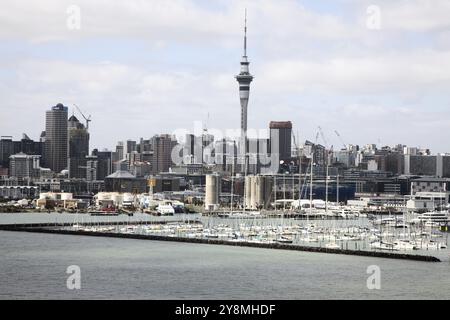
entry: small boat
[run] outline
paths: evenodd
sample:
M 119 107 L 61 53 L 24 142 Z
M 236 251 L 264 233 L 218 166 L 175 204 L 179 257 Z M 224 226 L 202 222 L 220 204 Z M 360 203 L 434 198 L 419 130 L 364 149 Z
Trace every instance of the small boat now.
M 160 204 L 157 208 L 157 214 L 161 216 L 168 215 L 173 216 L 175 212 L 174 207 L 173 209 L 172 205 L 168 205 Z
M 375 241 L 377 242 L 373 242 L 369 245 L 372 249 L 387 250 L 393 251 L 397 251 L 399 250 L 398 247 L 395 246 L 394 243 L 390 243 L 381 241 Z
M 229 218 L 231 214 L 228 212 L 220 212 L 219 214 L 218 212 L 218 217 L 223 218 Z
M 293 241 L 291 238 L 285 237 L 284 237 L 283 236 L 276 239 L 277 244 L 278 243 L 291 244 L 293 243 Z
M 206 233 L 208 234 L 204 234 L 204 235 L 206 238 L 215 239 L 219 238 L 219 235 L 218 234 L 214 234 Z
M 73 229 L 78 230 L 82 229 L 84 227 L 82 225 L 78 224 L 73 224 L 72 227 Z
M 308 237 L 304 237 L 306 238 L 301 238 L 300 241 L 307 242 L 316 242 L 320 241 L 316 238 Z
M 401 251 L 417 250 L 417 248 L 414 244 L 407 240 L 398 240 L 393 243 L 396 250 Z
M 119 214 L 118 212 L 112 211 L 93 211 L 89 213 L 91 217 L 92 216 L 118 216 Z
M 341 249 L 341 248 L 337 243 L 329 242 L 331 243 L 327 243 L 325 246 L 325 248 L 330 249 Z

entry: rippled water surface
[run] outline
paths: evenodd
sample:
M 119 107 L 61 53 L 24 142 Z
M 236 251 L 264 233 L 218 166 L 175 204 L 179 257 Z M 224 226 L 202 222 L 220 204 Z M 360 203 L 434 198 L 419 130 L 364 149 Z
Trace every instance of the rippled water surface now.
M 0 231 L 0 299 L 206 299 L 422 299 L 450 299 L 450 264 L 446 256 L 443 263 L 430 263 L 314 253 L 169 242 L 28 233 Z M 81 269 L 81 290 L 68 290 L 66 286 L 67 275 L 66 270 L 69 265 L 78 265 Z M 381 290 L 368 290 L 366 283 L 369 276 L 366 272 L 369 265 L 378 265 L 381 270 Z M 21 222 L 36 222 L 44 217 L 34 216 L 32 221 L 24 216 Z M 0 215 L 0 223 L 5 223 L 12 215 Z

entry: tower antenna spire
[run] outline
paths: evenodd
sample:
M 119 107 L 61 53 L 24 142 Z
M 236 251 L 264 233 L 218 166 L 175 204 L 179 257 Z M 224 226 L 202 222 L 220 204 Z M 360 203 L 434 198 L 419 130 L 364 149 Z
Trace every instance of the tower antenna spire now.
M 244 57 L 248 56 L 247 55 L 247 8 L 245 8 L 245 16 L 244 33 Z
M 241 130 L 240 153 L 241 156 L 244 161 L 242 169 L 242 172 L 246 172 L 247 165 L 245 160 L 247 156 L 247 118 L 248 104 L 250 92 L 250 85 L 254 77 L 249 73 L 249 66 L 250 62 L 248 61 L 247 52 L 247 9 L 245 9 L 244 39 L 244 52 L 240 63 L 241 67 L 240 73 L 235 77 L 239 84 L 239 94 L 241 106 Z

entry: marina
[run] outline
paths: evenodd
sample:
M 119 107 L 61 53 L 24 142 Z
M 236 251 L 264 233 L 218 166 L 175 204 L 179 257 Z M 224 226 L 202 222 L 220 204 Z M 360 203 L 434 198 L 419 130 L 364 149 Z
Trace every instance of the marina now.
M 101 217 L 76 214 L 41 214 L 42 218 L 41 222 L 22 223 L 18 222 L 1 224 L 0 229 L 8 231 L 16 231 L 56 233 L 71 235 L 98 236 L 168 241 L 281 249 L 340 254 L 345 254 L 426 261 L 439 261 L 435 254 L 449 255 L 448 244 L 448 233 L 442 230 L 440 225 L 430 225 L 425 222 L 419 223 L 415 220 L 403 221 L 402 217 L 385 217 L 379 218 L 355 217 L 351 219 L 315 219 L 275 218 L 259 214 L 251 216 L 217 217 L 183 214 L 164 217 L 137 213 L 132 216 L 105 216 Z M 24 214 L 31 217 L 35 214 Z M 55 219 L 52 223 L 50 217 Z
M 222 245 L 202 245 L 189 243 L 165 241 L 147 241 L 106 237 L 71 236 L 56 234 L 24 232 L 8 232 L 0 230 L 2 261 L 0 272 L 5 275 L 0 283 L 0 299 L 164 299 L 301 299 L 399 299 L 448 299 L 450 281 L 447 276 L 449 269 L 449 263 L 432 263 L 347 255 L 342 255 Z M 81 267 L 82 277 L 82 291 L 67 290 L 65 285 L 67 278 L 66 267 L 75 263 Z M 382 290 L 368 290 L 366 286 L 367 275 L 366 270 L 369 265 L 378 265 L 382 271 Z M 20 245 L 21 251 L 13 250 Z

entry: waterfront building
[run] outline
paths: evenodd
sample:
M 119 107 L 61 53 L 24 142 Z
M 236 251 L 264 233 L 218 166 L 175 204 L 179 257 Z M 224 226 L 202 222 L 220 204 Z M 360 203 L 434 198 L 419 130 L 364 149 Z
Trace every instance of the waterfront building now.
M 36 202 L 36 207 L 42 209 L 64 208 L 65 209 L 76 209 L 78 204 L 79 200 L 75 200 L 72 193 L 64 192 L 48 192 L 44 193 L 40 193 L 39 198 Z
M 105 190 L 108 192 L 119 192 L 124 193 L 122 192 L 137 193 L 145 193 L 147 190 L 147 180 L 143 178 L 137 178 L 133 175 L 127 171 L 117 171 L 110 175 L 105 178 Z

